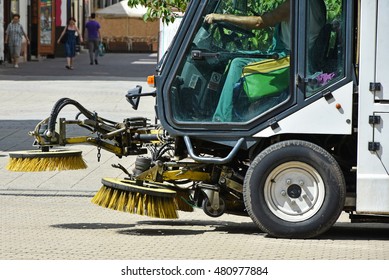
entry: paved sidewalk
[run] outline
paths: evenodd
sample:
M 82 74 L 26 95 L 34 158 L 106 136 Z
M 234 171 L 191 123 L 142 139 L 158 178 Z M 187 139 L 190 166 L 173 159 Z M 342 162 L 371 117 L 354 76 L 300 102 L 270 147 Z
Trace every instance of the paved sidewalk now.
M 180 220 L 162 220 L 110 210 L 92 204 L 89 197 L 51 196 L 26 196 L 0 195 L 0 211 L 2 215 L 2 230 L 0 234 L 0 260 L 138 260 L 299 260 L 385 260 L 389 259 L 388 226 L 377 224 L 370 225 L 356 224 L 340 221 L 326 233 L 317 238 L 306 240 L 297 240 L 269 238 L 252 223 L 250 218 L 230 215 L 226 214 L 216 219 L 207 216 L 198 208 L 193 213 L 179 212 Z M 303 272 L 294 270 L 290 275 L 300 274 Z
M 113 81 L 117 80 L 128 81 L 133 81 L 135 80 L 144 81 L 147 76 L 155 73 L 157 58 L 157 53 L 133 53 L 129 54 L 125 53 L 108 53 L 104 56 L 99 58 L 99 65 L 90 65 L 88 53 L 84 50 L 81 54 L 77 55 L 74 61 L 74 70 L 69 70 L 65 68 L 66 62 L 66 58 L 59 57 L 54 59 L 46 58 L 39 61 L 31 61 L 20 64 L 18 69 L 13 68 L 11 64 L 0 64 L 0 80 L 9 80 L 24 81 L 33 80 L 37 81 L 54 80 L 84 80 L 88 81 L 97 80 L 105 81 L 103 80 Z
M 81 149 L 89 169 L 77 171 L 27 173 L 21 172 L 10 172 L 5 169 L 10 151 L 27 150 L 32 149 L 33 138 L 27 135 L 39 121 L 49 116 L 52 107 L 57 100 L 63 97 L 68 97 L 77 101 L 89 110 L 97 112 L 101 117 L 119 122 L 128 117 L 144 116 L 154 120 L 154 98 L 148 97 L 142 99 L 138 110 L 134 111 L 126 100 L 125 95 L 130 88 L 141 85 L 147 90 L 151 90 L 144 81 L 146 77 L 126 77 L 115 70 L 113 65 L 105 67 L 102 60 L 100 65 L 87 66 L 102 70 L 93 76 L 88 76 L 89 72 L 85 71 L 86 65 L 73 71 L 79 75 L 75 81 L 72 76 L 61 76 L 65 73 L 73 72 L 64 68 L 57 69 L 58 64 L 62 66 L 60 59 L 47 59 L 42 62 L 29 62 L 16 69 L 0 66 L 0 169 L 0 192 L 15 193 L 37 191 L 55 193 L 72 192 L 92 194 L 101 187 L 101 177 L 109 177 L 124 176 L 121 171 L 110 166 L 114 163 L 120 163 L 128 168 L 136 158 L 132 157 L 120 159 L 110 153 L 102 151 L 101 163 L 97 161 L 97 149 L 92 146 L 69 146 L 68 149 Z M 126 71 L 124 60 L 137 62 L 138 73 L 145 72 L 151 73 L 155 69 L 156 56 L 147 54 L 111 54 L 112 61 L 114 61 Z M 69 119 L 73 119 L 78 111 L 72 106 L 67 106 L 59 116 Z M 9 74 L 17 71 L 26 75 L 15 76 Z M 50 76 L 46 75 L 49 69 L 56 69 Z M 78 59 L 77 63 L 81 63 L 82 55 Z M 108 74 L 104 76 L 104 71 L 112 71 Z M 40 66 L 31 69 L 35 64 Z M 82 132 L 89 134 L 86 130 Z M 109 58 L 108 54 L 104 59 Z

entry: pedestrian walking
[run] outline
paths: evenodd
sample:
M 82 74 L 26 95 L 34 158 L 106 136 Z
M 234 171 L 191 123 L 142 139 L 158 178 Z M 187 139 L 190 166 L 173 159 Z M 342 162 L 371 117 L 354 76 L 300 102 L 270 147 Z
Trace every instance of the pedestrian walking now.
M 86 24 L 86 38 L 88 46 L 90 61 L 90 65 L 93 65 L 93 61 L 96 65 L 98 64 L 99 46 L 101 38 L 100 31 L 100 24 L 95 20 L 96 14 L 92 12 L 90 19 Z
M 18 62 L 21 52 L 22 40 L 24 36 L 28 45 L 30 42 L 22 26 L 19 22 L 20 18 L 20 14 L 14 14 L 11 22 L 8 26 L 6 30 L 5 44 L 8 44 L 8 47 L 10 54 L 12 62 L 15 68 L 19 68 Z
M 81 44 L 83 40 L 80 32 L 76 25 L 75 26 L 76 21 L 74 17 L 71 17 L 68 21 L 67 25 L 61 34 L 57 42 L 59 44 L 62 42 L 65 46 L 65 52 L 67 61 L 67 65 L 65 67 L 70 70 L 73 70 L 73 66 L 74 58 L 76 54 L 76 38 L 78 34 Z

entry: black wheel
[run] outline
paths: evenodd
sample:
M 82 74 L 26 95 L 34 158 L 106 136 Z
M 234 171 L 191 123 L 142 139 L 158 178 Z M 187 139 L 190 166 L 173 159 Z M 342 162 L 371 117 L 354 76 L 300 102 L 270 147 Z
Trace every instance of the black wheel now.
M 308 142 L 296 140 L 291 140 L 274 144 L 260 153 L 251 164 L 246 175 L 244 183 L 244 200 L 247 211 L 254 222 L 264 231 L 272 236 L 286 238 L 307 238 L 316 236 L 328 230 L 337 220 L 344 206 L 346 188 L 344 177 L 338 164 L 330 154 L 319 146 Z
M 213 209 L 210 201 L 207 197 L 205 198 L 204 199 L 202 205 L 203 210 L 208 216 L 216 218 L 217 217 L 219 217 L 224 214 L 225 210 L 225 203 L 223 199 L 221 198 L 219 198 L 219 209 Z

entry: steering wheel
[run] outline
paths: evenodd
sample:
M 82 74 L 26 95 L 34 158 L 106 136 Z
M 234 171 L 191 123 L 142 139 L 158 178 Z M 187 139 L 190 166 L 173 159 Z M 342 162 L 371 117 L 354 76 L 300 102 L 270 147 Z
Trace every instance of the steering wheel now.
M 216 30 L 220 30 L 219 31 L 221 37 L 221 41 L 223 49 L 227 48 L 226 47 L 226 43 L 230 42 L 234 43 L 237 47 L 238 49 L 242 48 L 242 41 L 249 38 L 254 37 L 255 35 L 252 31 L 242 28 L 234 24 L 226 22 L 214 22 L 212 27 L 211 28 L 211 32 L 213 35 Z M 233 32 L 229 34 L 225 32 L 227 31 L 225 30 L 229 30 Z M 241 36 L 238 35 L 240 34 Z
M 224 28 L 232 31 L 236 33 L 238 33 L 244 35 L 248 38 L 255 36 L 255 34 L 250 30 L 245 29 L 237 25 L 227 22 L 215 22 L 214 24 L 218 25 L 220 28 Z

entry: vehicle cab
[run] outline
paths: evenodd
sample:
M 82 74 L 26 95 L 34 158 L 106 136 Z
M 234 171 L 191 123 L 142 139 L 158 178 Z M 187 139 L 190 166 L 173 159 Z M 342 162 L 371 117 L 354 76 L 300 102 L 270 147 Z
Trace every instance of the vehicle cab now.
M 161 75 L 157 79 L 158 116 L 164 128 L 173 135 L 186 135 L 209 139 L 218 139 L 248 137 L 259 137 L 290 133 L 314 133 L 347 134 L 351 133 L 353 78 L 353 41 L 352 37 L 353 19 L 353 1 L 341 0 L 328 2 L 321 12 L 315 11 L 316 1 L 291 1 L 289 21 L 275 26 L 256 30 L 248 30 L 237 25 L 221 21 L 210 24 L 204 21 L 205 16 L 212 13 L 245 16 L 259 16 L 271 10 L 284 1 L 253 1 L 201 0 L 192 2 L 163 64 Z M 285 31 L 286 25 L 289 29 L 283 47 L 277 41 L 277 36 Z M 342 104 L 342 113 L 328 102 L 335 96 L 339 96 L 338 102 Z M 324 18 L 319 25 L 311 29 L 317 15 Z M 238 72 L 238 77 L 233 80 L 228 77 L 232 71 Z M 237 70 L 236 65 L 242 67 Z

